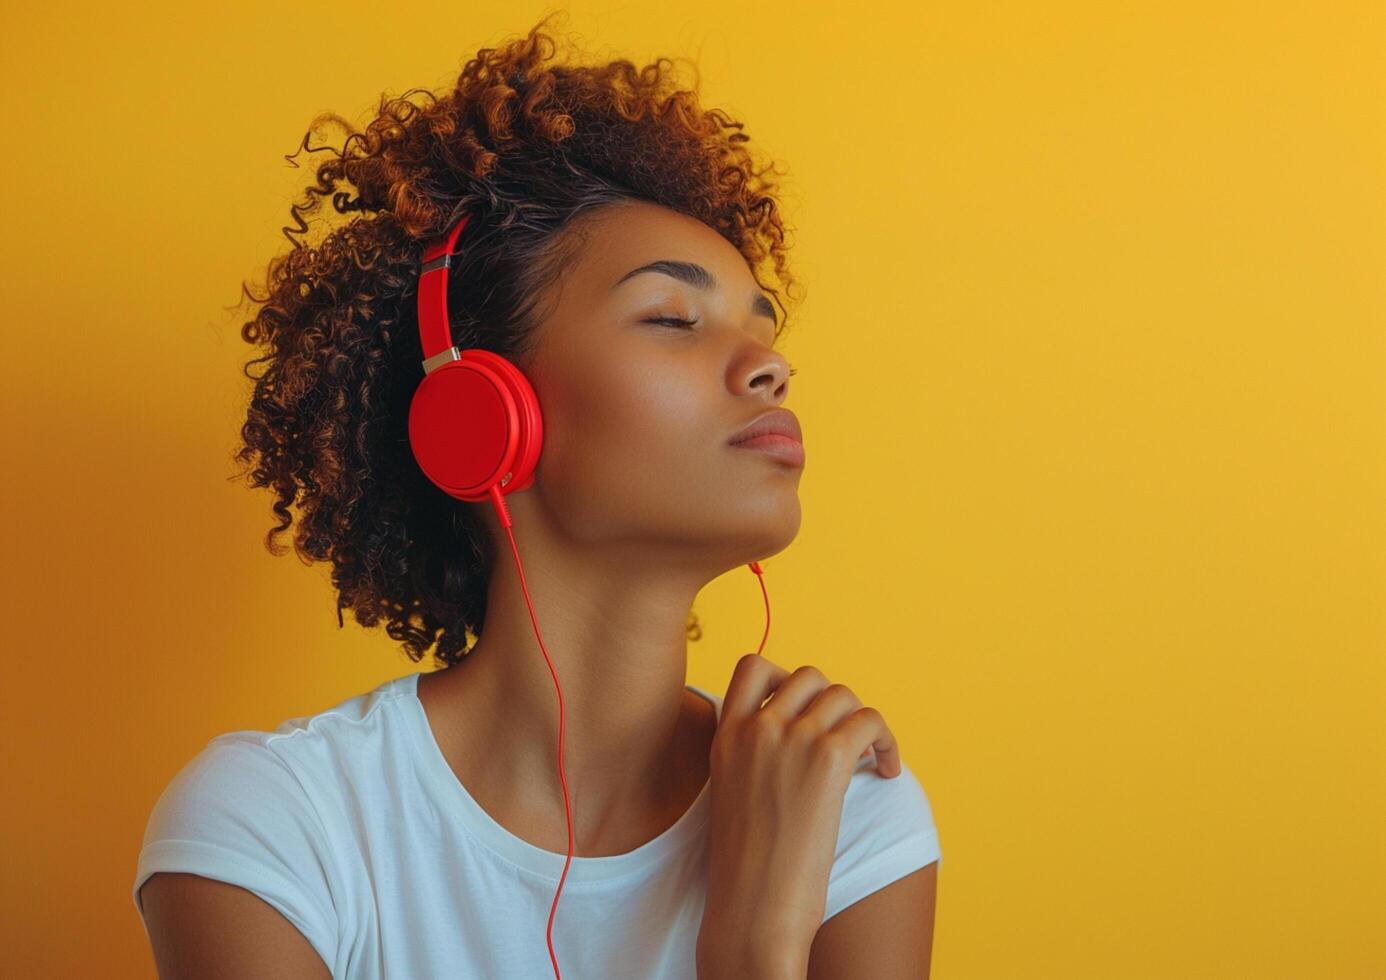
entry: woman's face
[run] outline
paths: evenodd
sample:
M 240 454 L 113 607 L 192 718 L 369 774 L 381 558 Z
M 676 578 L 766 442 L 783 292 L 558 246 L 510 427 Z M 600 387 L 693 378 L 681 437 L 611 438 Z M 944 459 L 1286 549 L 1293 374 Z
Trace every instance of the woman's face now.
M 774 348 L 775 311 L 738 249 L 697 219 L 653 204 L 635 201 L 579 217 L 585 239 L 575 261 L 546 298 L 533 357 L 524 367 L 543 412 L 544 439 L 532 489 L 558 531 L 585 545 L 629 547 L 635 556 L 654 550 L 687 556 L 691 564 L 721 563 L 726 568 L 780 551 L 792 541 L 800 524 L 798 489 L 802 468 L 765 452 L 728 445 L 728 439 L 755 418 L 782 405 L 786 399 L 789 365 Z M 628 273 L 657 259 L 702 265 L 716 285 L 703 289 L 661 272 Z M 659 316 L 697 321 L 689 326 L 648 321 Z

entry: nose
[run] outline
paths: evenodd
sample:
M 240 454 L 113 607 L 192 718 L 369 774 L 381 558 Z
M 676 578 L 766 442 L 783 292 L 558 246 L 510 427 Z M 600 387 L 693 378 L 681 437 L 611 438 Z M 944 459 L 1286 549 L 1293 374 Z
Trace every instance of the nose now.
M 757 352 L 750 354 L 738 369 L 738 393 L 760 393 L 768 395 L 768 400 L 776 404 L 785 398 L 791 370 L 784 356 L 773 350 L 762 348 Z

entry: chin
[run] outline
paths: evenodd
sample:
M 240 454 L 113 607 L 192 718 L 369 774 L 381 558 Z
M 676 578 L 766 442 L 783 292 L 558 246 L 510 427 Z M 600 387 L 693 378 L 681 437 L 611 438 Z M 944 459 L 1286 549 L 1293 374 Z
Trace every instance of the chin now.
M 758 556 L 767 557 L 786 550 L 798 536 L 802 518 L 798 499 L 796 494 L 791 501 L 783 502 L 767 511 L 761 511 L 747 531 L 748 536 L 758 544 L 756 551 Z

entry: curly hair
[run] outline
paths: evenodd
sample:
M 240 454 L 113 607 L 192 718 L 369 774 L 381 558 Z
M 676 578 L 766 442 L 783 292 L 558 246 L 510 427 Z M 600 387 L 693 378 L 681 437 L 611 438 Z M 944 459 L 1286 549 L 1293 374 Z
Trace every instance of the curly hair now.
M 532 350 L 538 299 L 572 261 L 584 239 L 577 216 L 630 201 L 649 201 L 702 220 L 740 250 L 758 282 L 787 314 L 779 291 L 762 282 L 760 269 L 768 260 L 786 293 L 794 292 L 772 164 L 756 170 L 740 123 L 718 109 L 700 109 L 697 90 L 676 90 L 666 57 L 640 68 L 624 58 L 595 66 L 553 64 L 554 39 L 543 31 L 550 13 L 525 35 L 498 48 L 481 48 L 443 97 L 415 87 L 395 100 L 382 95 L 376 117 L 360 132 L 335 112 L 318 114 L 295 153 L 329 150 L 283 231 L 294 248 L 269 260 L 264 295 L 240 288 L 258 307 L 239 333 L 263 351 L 242 369 L 254 384 L 235 457 L 251 487 L 272 487 L 277 521 L 264 538 L 271 555 L 286 553 L 275 539 L 290 528 L 297 508 L 294 548 L 302 562 L 331 561 L 339 628 L 348 607 L 363 627 L 386 621 L 386 631 L 417 664 L 431 645 L 439 668 L 459 662 L 482 631 L 495 544 L 474 511 L 428 482 L 413 457 L 406 432 L 410 400 L 423 375 L 415 296 L 423 249 L 470 213 L 450 274 L 447 305 L 455 346 L 490 349 L 522 366 Z M 294 237 L 308 229 L 303 218 L 329 193 L 336 213 L 363 212 L 310 247 Z M 341 150 L 307 143 L 322 121 L 334 121 L 348 133 Z M 691 609 L 685 632 L 696 641 L 702 632 Z

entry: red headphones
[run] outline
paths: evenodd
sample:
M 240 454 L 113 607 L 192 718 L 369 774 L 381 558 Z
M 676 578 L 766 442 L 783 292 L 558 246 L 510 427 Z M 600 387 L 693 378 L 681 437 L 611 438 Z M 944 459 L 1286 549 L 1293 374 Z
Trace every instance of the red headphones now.
M 551 938 L 554 913 L 573 853 L 572 816 L 563 767 L 564 708 L 561 687 L 539 630 L 503 495 L 531 487 L 543 440 L 542 412 L 533 388 L 518 366 L 495 352 L 474 348 L 459 351 L 452 341 L 447 311 L 448 272 L 457 239 L 471 217 L 465 214 L 444 238 L 424 250 L 418 290 L 418 317 L 425 376 L 412 397 L 407 430 L 414 457 L 429 480 L 458 501 L 477 502 L 490 499 L 508 536 L 534 629 L 557 688 L 560 713 L 558 760 L 568 826 L 568 852 L 548 920 L 547 943 L 556 978 L 560 976 Z M 747 565 L 759 578 L 766 608 L 766 627 L 758 654 L 763 650 L 771 618 L 760 564 L 754 560 Z

